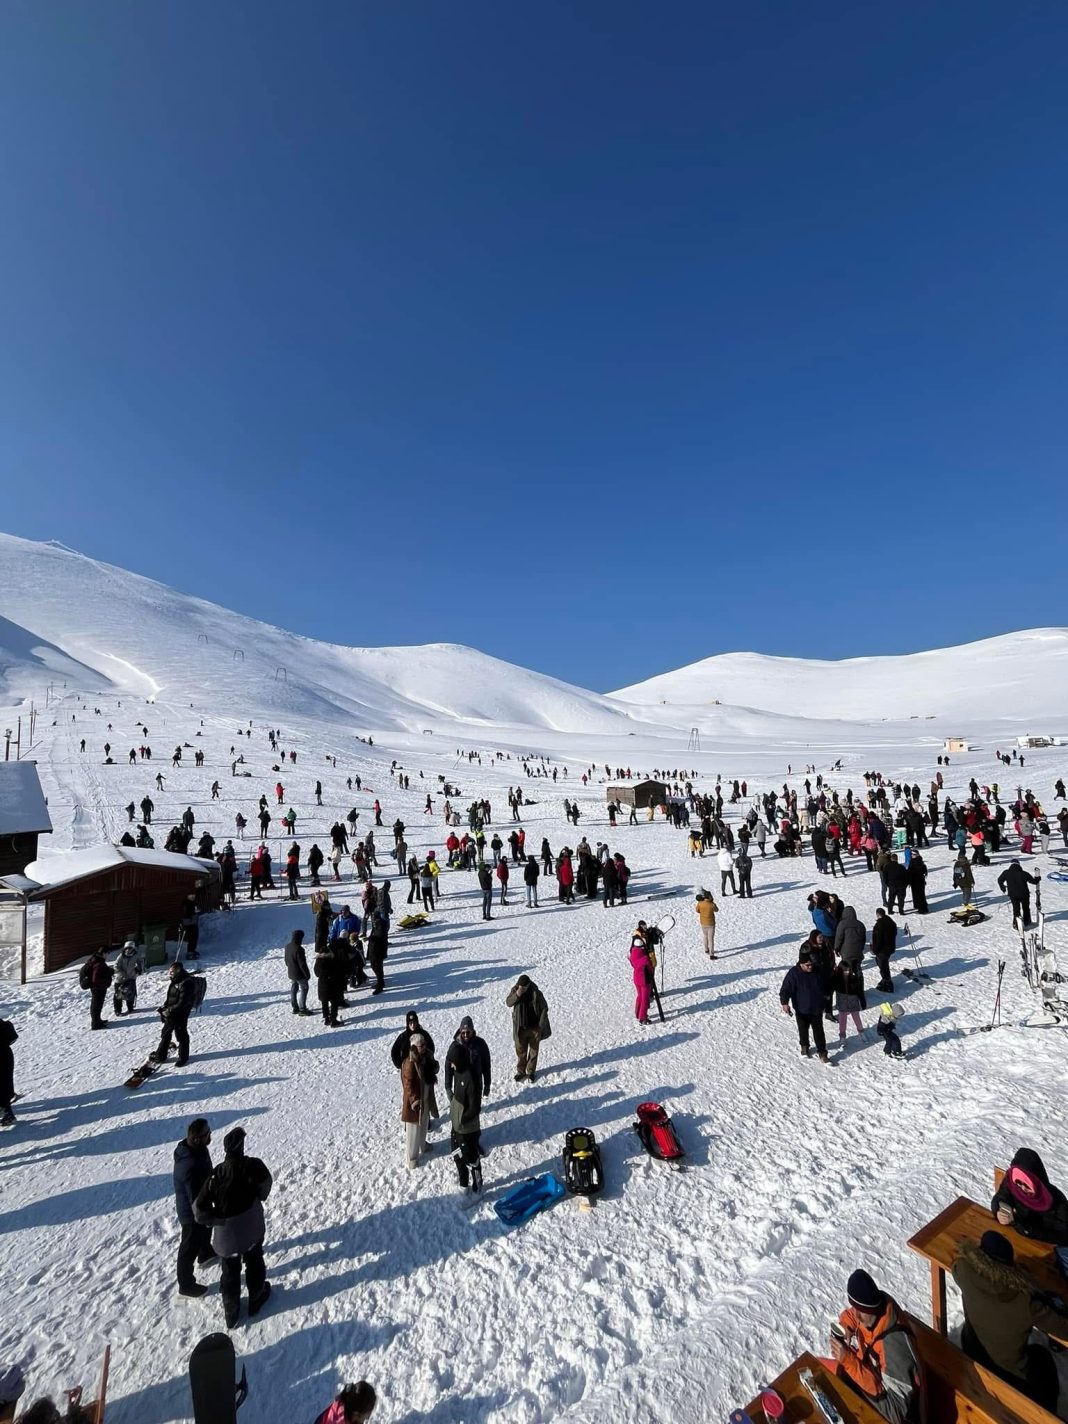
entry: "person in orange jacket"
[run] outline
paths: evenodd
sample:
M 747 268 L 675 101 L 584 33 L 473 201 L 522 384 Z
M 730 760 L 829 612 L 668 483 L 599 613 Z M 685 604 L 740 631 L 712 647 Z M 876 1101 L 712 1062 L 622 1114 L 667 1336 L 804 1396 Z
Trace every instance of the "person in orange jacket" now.
M 878 1287 L 868 1272 L 858 1269 L 851 1274 L 847 1283 L 848 1306 L 839 1316 L 840 1332 L 833 1331 L 830 1343 L 833 1360 L 828 1362 L 842 1378 L 863 1394 L 889 1424 L 919 1424 L 924 1417 L 922 1368 L 913 1339 L 896 1302 Z
M 715 925 L 718 908 L 711 894 L 705 890 L 697 893 L 695 904 L 695 911 L 698 917 L 701 928 L 705 952 L 711 959 L 715 959 Z

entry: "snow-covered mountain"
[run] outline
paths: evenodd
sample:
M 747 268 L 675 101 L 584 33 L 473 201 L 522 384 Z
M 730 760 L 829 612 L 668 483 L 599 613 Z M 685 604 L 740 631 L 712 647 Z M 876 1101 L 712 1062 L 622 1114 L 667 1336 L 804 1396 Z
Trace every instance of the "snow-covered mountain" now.
M 632 708 L 658 706 L 665 718 L 683 722 L 688 714 L 717 702 L 801 717 L 864 720 L 948 717 L 989 720 L 1006 717 L 1027 722 L 1054 717 L 1062 731 L 1068 722 L 1068 627 L 1051 627 L 1018 632 L 955 647 L 901 656 L 860 657 L 836 661 L 808 660 L 740 652 L 715 656 L 619 690 L 611 695 Z
M 932 735 L 956 730 L 946 722 L 1011 718 L 1020 725 L 1058 720 L 1053 730 L 1068 730 L 1068 628 L 1036 629 L 959 647 L 901 656 L 817 661 L 738 653 L 716 656 L 610 694 L 592 692 L 456 644 L 363 648 L 323 642 L 272 626 L 57 545 L 0 534 L 0 697 L 10 705 L 58 678 L 86 691 L 114 687 L 144 698 L 196 695 L 199 705 L 242 706 L 253 716 L 305 716 L 367 731 L 421 732 L 464 724 L 602 737 L 686 735 L 692 725 L 711 736 L 761 738 L 787 744 L 840 736 L 848 723 L 938 717 Z
M 245 706 L 253 715 L 296 713 L 367 730 L 393 729 L 415 732 L 457 722 L 587 733 L 623 733 L 640 715 L 602 696 L 458 645 L 436 644 L 409 647 L 359 648 L 325 643 L 274 627 L 57 545 L 0 535 L 0 611 L 11 624 L 0 624 L 0 695 L 16 693 L 51 676 L 66 678 L 81 688 L 111 685 L 148 699 L 164 692 L 170 700 L 195 691 L 199 705 Z

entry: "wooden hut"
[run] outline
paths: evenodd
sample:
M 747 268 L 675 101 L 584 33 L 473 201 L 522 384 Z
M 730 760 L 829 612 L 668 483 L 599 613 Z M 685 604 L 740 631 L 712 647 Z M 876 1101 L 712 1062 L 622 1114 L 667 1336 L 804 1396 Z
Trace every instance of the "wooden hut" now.
M 619 801 L 623 805 L 638 808 L 646 808 L 651 805 L 656 806 L 663 804 L 667 798 L 667 786 L 662 782 L 650 779 L 639 780 L 639 781 L 609 785 L 607 789 L 607 802 Z
M 199 911 L 216 909 L 221 901 L 222 869 L 215 861 L 170 852 L 105 845 L 46 858 L 32 863 L 26 869 L 27 878 L 36 884 L 28 893 L 29 902 L 44 904 L 44 968 L 47 973 L 61 968 L 98 947 L 120 945 L 126 938 L 143 939 L 146 925 L 166 924 L 168 938 L 176 938 L 187 898 L 193 895 Z

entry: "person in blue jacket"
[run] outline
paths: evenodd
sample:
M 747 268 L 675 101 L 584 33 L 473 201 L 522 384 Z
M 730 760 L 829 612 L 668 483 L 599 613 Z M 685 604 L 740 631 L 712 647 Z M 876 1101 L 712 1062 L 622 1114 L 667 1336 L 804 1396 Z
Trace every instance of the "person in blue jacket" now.
M 783 1014 L 796 1017 L 801 1055 L 806 1058 L 810 1056 L 810 1032 L 821 1062 L 828 1063 L 828 1058 L 823 1023 L 825 987 L 816 966 L 810 949 L 802 948 L 796 965 L 786 973 L 780 991 L 780 1002 Z
M 826 904 L 826 898 L 821 894 L 814 894 L 809 897 L 810 915 L 817 931 L 825 938 L 833 943 L 837 926 L 835 919 L 828 911 Z
M 177 1260 L 177 1277 L 179 1294 L 196 1298 L 204 1295 L 209 1288 L 195 1281 L 194 1262 L 205 1265 L 218 1259 L 211 1245 L 209 1228 L 196 1223 L 192 1203 L 212 1172 L 212 1162 L 209 1150 L 211 1135 L 209 1124 L 205 1118 L 197 1118 L 190 1123 L 184 1138 L 175 1148 L 173 1174 L 176 1213 L 181 1229 Z

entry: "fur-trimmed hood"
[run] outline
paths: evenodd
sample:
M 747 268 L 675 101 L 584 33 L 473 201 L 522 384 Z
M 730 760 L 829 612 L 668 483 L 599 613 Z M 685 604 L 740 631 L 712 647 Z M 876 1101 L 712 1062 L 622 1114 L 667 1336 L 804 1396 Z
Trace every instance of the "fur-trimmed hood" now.
M 963 1241 L 960 1247 L 957 1260 L 964 1263 L 997 1294 L 1008 1296 L 1022 1293 L 1029 1297 L 1035 1294 L 1037 1288 L 1034 1280 L 1015 1264 L 1010 1265 L 993 1259 L 973 1241 Z

